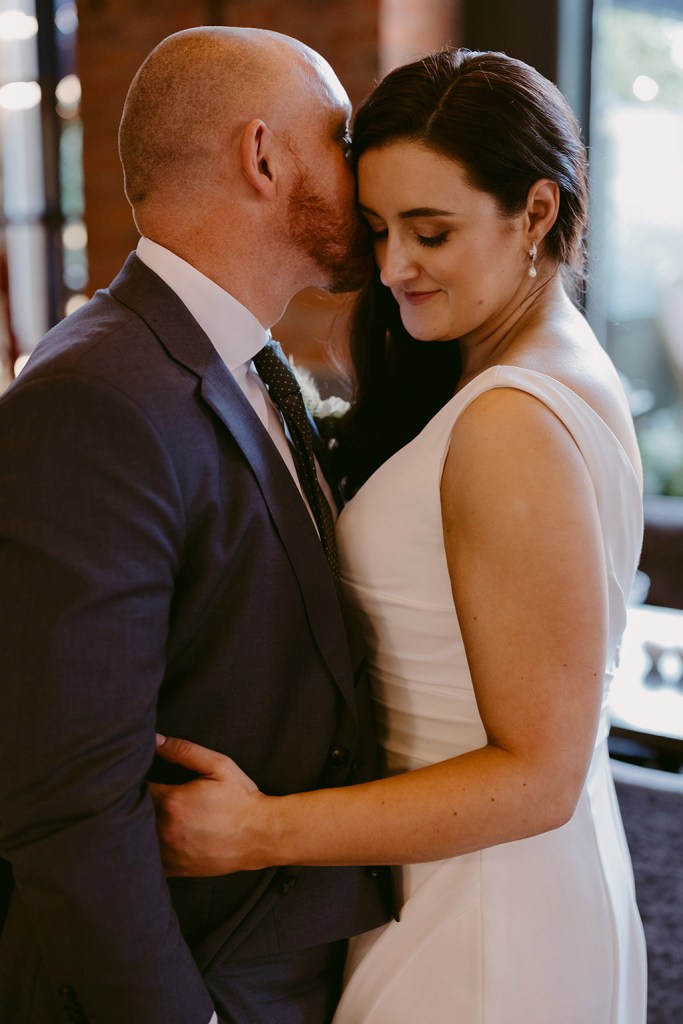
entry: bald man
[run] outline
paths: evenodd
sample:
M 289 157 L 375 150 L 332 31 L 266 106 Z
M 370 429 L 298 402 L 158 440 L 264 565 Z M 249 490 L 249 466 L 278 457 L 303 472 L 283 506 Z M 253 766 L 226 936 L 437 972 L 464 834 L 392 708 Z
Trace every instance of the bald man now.
M 0 622 L 0 852 L 12 865 L 15 886 L 0 946 L 0 1020 L 20 1024 L 210 1024 L 321 1024 L 330 1019 L 339 990 L 346 937 L 383 924 L 392 908 L 385 869 L 270 869 L 207 879 L 165 879 L 147 782 L 183 782 L 176 767 L 154 758 L 155 732 L 184 736 L 233 756 L 266 793 L 284 793 L 361 781 L 374 771 L 374 753 L 360 656 L 345 620 L 318 514 L 297 473 L 288 431 L 253 363 L 291 297 L 307 285 L 345 291 L 361 285 L 369 263 L 354 209 L 354 181 L 347 161 L 349 102 L 337 78 L 321 56 L 292 39 L 265 31 L 205 27 L 171 35 L 150 54 L 132 82 L 119 129 L 125 188 L 142 239 L 111 286 L 50 332 L 0 404 L 0 581 L 4 606 Z M 320 486 L 329 501 L 332 494 L 317 465 Z

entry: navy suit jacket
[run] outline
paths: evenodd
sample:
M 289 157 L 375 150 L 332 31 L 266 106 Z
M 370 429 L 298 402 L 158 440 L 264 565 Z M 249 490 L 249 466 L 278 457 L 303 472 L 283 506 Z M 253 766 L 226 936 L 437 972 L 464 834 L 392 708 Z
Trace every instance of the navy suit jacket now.
M 187 738 L 229 754 L 267 793 L 280 794 L 361 780 L 374 774 L 374 748 L 361 660 L 309 513 L 267 432 L 204 334 L 176 295 L 133 254 L 114 283 L 50 332 L 0 402 L 0 813 L 0 852 L 12 865 L 16 887 L 0 949 L 0 1017 L 29 1021 L 31 992 L 105 1024 L 206 1024 L 212 1012 L 213 969 L 228 959 L 299 949 L 375 927 L 391 912 L 383 872 L 353 868 L 264 870 L 211 879 L 164 879 L 146 779 L 173 780 L 173 768 L 153 759 L 155 730 Z

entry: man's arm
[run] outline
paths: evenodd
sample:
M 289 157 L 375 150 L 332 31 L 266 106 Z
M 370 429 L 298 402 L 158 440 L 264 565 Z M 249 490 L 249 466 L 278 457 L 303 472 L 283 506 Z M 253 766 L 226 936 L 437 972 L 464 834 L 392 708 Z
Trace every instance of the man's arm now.
M 161 865 L 152 807 L 143 779 L 153 757 L 157 695 L 164 674 L 168 616 L 181 538 L 182 510 L 175 473 L 162 444 L 142 410 L 112 388 L 72 376 L 21 382 L 0 404 L 0 582 L 4 609 L 0 619 L 0 676 L 4 700 L 0 720 L 0 851 L 13 865 L 18 896 L 26 910 L 55 989 L 70 987 L 86 1013 L 104 1024 L 206 1024 L 214 1006 L 179 930 Z

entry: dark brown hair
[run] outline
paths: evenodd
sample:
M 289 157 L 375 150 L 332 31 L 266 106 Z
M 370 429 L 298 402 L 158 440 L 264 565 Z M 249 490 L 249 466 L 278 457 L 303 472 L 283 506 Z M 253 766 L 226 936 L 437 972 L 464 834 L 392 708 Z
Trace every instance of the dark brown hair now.
M 556 182 L 560 192 L 559 217 L 542 242 L 542 251 L 577 279 L 582 276 L 587 205 L 587 161 L 576 118 L 558 88 L 530 66 L 503 53 L 448 49 L 395 69 L 360 103 L 353 124 L 353 154 L 356 164 L 364 152 L 401 140 L 417 142 L 459 162 L 472 186 L 495 197 L 502 215 L 511 217 L 523 211 L 531 185 L 542 177 Z M 340 429 L 339 461 L 351 494 L 382 462 L 415 437 L 455 391 L 460 371 L 458 341 L 423 343 L 410 338 L 402 325 L 397 304 L 377 274 L 359 296 L 351 326 L 351 356 L 355 378 L 355 400 Z

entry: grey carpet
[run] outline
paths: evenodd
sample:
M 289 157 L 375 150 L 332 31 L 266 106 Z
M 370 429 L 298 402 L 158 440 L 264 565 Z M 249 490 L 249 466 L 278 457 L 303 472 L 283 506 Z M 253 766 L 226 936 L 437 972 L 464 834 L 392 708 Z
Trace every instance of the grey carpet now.
M 681 786 L 679 791 L 665 791 L 638 785 L 637 780 L 621 780 L 617 777 L 615 783 L 632 859 L 638 900 L 648 948 L 648 1011 L 647 1024 L 683 1024 L 683 777 L 679 777 Z M 653 776 L 661 778 L 663 773 L 655 772 Z

